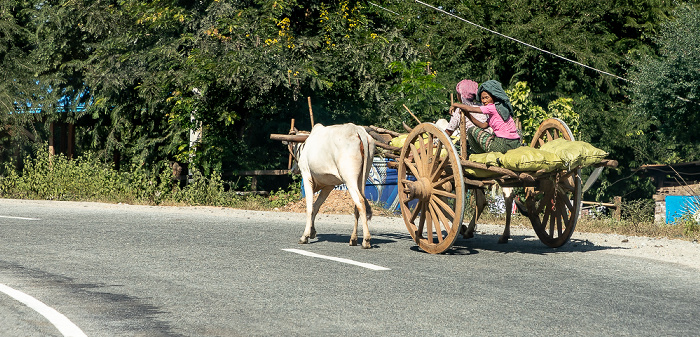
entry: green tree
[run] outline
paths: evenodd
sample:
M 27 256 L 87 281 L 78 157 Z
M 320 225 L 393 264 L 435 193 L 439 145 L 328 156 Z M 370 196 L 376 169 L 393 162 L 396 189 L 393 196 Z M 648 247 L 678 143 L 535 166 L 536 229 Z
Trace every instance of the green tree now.
M 656 41 L 659 47 L 659 56 L 647 55 L 634 61 L 631 79 L 632 107 L 634 111 L 634 118 L 638 120 L 636 126 L 638 130 L 637 135 L 643 135 L 646 145 L 638 148 L 637 155 L 643 157 L 645 161 L 656 163 L 673 163 L 700 159 L 700 142 L 697 137 L 700 115 L 700 10 L 696 7 L 685 5 L 674 11 L 674 18 L 664 24 Z
M 530 96 L 531 90 L 525 82 L 517 82 L 513 88 L 506 91 L 512 103 L 515 117 L 520 123 L 523 136 L 526 141 L 530 141 L 543 121 L 549 118 L 558 118 L 565 122 L 572 132 L 575 138 L 579 138 L 579 114 L 574 111 L 573 103 L 573 99 L 569 98 L 559 98 L 548 103 L 548 109 L 546 110 L 533 102 Z

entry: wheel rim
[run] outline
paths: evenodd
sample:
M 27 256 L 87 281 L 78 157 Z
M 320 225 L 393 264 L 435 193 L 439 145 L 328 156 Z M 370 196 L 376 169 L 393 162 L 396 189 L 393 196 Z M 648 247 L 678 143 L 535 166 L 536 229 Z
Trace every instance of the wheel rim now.
M 571 171 L 560 172 L 552 177 L 540 180 L 537 187 L 526 187 L 526 201 L 532 226 L 540 240 L 549 247 L 560 247 L 568 241 L 573 233 L 580 213 L 582 193 L 580 173 L 578 168 Z M 574 140 L 573 134 L 565 123 L 559 119 L 553 118 L 543 122 L 533 138 L 530 146 L 537 149 L 549 141 L 559 138 L 563 138 L 567 140 Z
M 455 149 L 446 134 L 431 123 L 424 123 L 416 127 L 407 137 L 402 150 L 398 167 L 398 178 L 399 196 L 402 215 L 407 228 L 413 239 L 424 251 L 434 254 L 442 253 L 451 247 L 455 240 L 462 222 L 464 207 L 464 188 L 461 165 Z M 440 153 L 446 154 L 441 158 Z

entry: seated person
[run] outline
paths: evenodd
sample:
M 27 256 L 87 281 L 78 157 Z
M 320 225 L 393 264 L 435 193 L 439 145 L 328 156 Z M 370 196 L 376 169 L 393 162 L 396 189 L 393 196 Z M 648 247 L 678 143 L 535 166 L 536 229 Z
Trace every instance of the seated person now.
M 451 113 L 458 108 L 463 110 L 466 114 L 466 117 L 475 125 L 467 128 L 467 139 L 469 146 L 469 153 L 499 152 L 504 153 L 521 145 L 521 139 L 514 121 L 512 117 L 512 107 L 509 99 L 499 82 L 494 80 L 490 80 L 483 83 L 479 88 L 476 97 L 481 100 L 482 106 L 472 106 L 461 103 L 453 103 L 450 109 Z M 482 113 L 488 116 L 487 122 L 483 122 L 475 118 L 474 113 Z M 490 127 L 493 131 L 486 130 Z
M 456 90 L 459 95 L 459 100 L 462 104 L 470 106 L 477 107 L 481 105 L 476 101 L 478 86 L 477 82 L 466 79 L 459 82 L 456 87 Z M 459 108 L 451 109 L 451 118 L 447 126 L 443 128 L 449 136 L 458 136 L 460 132 L 454 133 L 459 125 L 461 118 L 461 113 Z M 487 122 L 488 115 L 480 113 L 474 113 L 473 117 L 482 122 Z M 469 129 L 470 127 L 475 126 L 467 116 L 465 126 L 465 130 Z

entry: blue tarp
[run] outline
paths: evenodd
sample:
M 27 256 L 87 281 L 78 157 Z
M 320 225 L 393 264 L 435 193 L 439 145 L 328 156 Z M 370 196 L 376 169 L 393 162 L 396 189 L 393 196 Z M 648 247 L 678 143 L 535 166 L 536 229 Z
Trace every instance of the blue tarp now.
M 690 213 L 695 214 L 698 210 L 698 196 L 665 196 L 666 218 L 666 223 L 673 223 L 680 219 L 684 214 Z

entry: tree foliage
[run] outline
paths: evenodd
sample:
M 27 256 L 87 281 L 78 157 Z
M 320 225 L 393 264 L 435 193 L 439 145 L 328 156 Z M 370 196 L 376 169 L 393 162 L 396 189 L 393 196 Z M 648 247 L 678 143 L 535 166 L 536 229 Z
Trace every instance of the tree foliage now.
M 637 148 L 637 155 L 648 158 L 653 162 L 668 163 L 700 159 L 700 143 L 697 136 L 697 128 L 700 117 L 700 10 L 690 6 L 681 6 L 674 13 L 674 18 L 663 25 L 656 41 L 659 47 L 659 55 L 645 55 L 634 62 L 635 69 L 632 73 L 630 89 L 633 99 L 634 116 L 638 120 L 636 124 L 638 129 L 637 136 L 645 140 L 644 145 Z
M 467 77 L 480 82 L 495 78 L 519 97 L 515 100 L 527 106 L 524 124 L 531 128 L 547 114 L 567 117 L 582 139 L 604 149 L 623 164 L 620 171 L 611 171 L 602 181 L 618 181 L 642 163 L 630 149 L 652 153 L 648 163 L 663 152 L 649 152 L 647 138 L 651 133 L 662 139 L 678 119 L 696 117 L 693 107 L 674 102 L 675 115 L 662 115 L 654 97 L 633 103 L 621 80 L 572 63 L 492 33 L 415 2 L 395 1 L 205 0 L 201 1 L 145 0 L 0 0 L 0 106 L 6 138 L 42 143 L 48 136 L 41 122 L 69 122 L 78 125 L 78 153 L 93 151 L 106 163 L 149 168 L 165 159 L 186 162 L 206 175 L 234 170 L 276 168 L 286 165 L 283 146 L 269 140 L 269 133 L 286 133 L 293 117 L 299 129 L 311 129 L 308 101 L 310 97 L 315 122 L 375 124 L 399 131 L 401 122 L 414 123 L 403 104 L 425 122 L 446 116 L 451 92 L 458 81 Z M 678 33 L 678 42 L 692 34 L 679 34 L 683 26 L 667 22 L 675 3 L 658 0 L 617 0 L 596 3 L 570 0 L 491 1 L 475 0 L 440 2 L 445 11 L 492 30 L 606 72 L 626 77 L 626 71 L 648 62 L 647 80 L 657 70 L 684 72 L 680 65 L 696 68 L 695 61 L 675 64 L 681 43 L 664 45 Z M 695 99 L 698 86 L 689 80 L 657 93 Z M 678 160 L 686 158 L 694 151 L 680 135 L 673 135 Z M 189 132 L 201 128 L 202 139 L 191 148 Z M 649 90 L 630 88 L 634 98 Z M 613 194 L 630 193 L 613 185 Z M 648 117 L 641 125 L 635 112 Z M 529 94 L 517 85 L 526 81 Z

